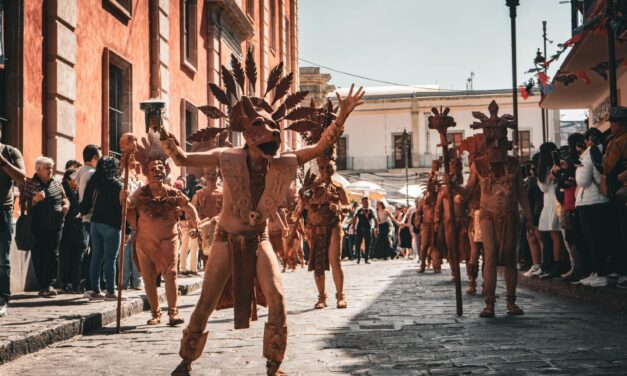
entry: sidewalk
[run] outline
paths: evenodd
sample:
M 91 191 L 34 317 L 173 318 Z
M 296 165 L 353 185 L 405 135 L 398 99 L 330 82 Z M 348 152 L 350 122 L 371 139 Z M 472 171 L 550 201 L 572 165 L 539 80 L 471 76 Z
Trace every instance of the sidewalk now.
M 524 277 L 522 273 L 519 274 L 518 284 L 533 290 L 562 297 L 587 304 L 593 305 L 600 309 L 614 311 L 620 313 L 627 313 L 627 290 L 623 290 L 613 287 L 593 288 L 580 285 L 573 285 L 559 278 L 551 279 L 545 279 Z
M 100 328 L 116 321 L 116 301 L 91 302 L 82 295 L 61 294 L 54 298 L 45 298 L 37 297 L 37 292 L 21 294 L 13 297 L 9 305 L 9 315 L 0 319 L 0 365 L 24 355 L 38 351 L 54 343 L 67 340 L 71 338 Z M 149 309 L 148 303 L 143 291 L 125 290 L 123 294 L 122 311 L 122 319 Z M 180 295 L 187 295 L 201 288 L 202 284 L 202 278 L 178 278 Z M 159 290 L 159 302 L 165 302 L 165 292 L 162 286 Z

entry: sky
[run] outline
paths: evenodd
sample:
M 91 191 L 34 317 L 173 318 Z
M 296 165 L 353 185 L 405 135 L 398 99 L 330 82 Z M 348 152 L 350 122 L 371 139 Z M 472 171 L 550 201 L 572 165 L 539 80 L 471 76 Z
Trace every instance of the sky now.
M 408 85 L 426 85 L 439 84 L 441 89 L 454 89 L 465 90 L 467 80 L 474 71 L 474 90 L 512 88 L 510 23 L 509 12 L 504 0 L 299 0 L 299 57 L 317 64 L 300 61 L 300 66 L 323 66 L 375 79 Z M 549 57 L 558 49 L 557 44 L 568 40 L 571 34 L 569 2 L 561 5 L 559 0 L 520 0 L 517 22 L 518 68 L 518 84 L 531 78 L 523 73 L 532 67 L 537 48 L 542 47 L 542 21 L 547 20 L 548 37 L 555 42 L 547 45 Z M 323 69 L 332 75 L 332 85 L 345 88 L 354 82 L 359 86 L 387 86 L 383 84 L 352 77 Z

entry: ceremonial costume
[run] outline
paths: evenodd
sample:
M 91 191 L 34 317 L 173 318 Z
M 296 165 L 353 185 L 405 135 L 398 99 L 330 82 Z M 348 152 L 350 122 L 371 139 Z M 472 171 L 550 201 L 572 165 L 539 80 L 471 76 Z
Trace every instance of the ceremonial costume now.
M 242 148 L 219 148 L 199 153 L 187 153 L 180 148 L 174 136 L 162 130 L 162 145 L 178 166 L 219 167 L 224 179 L 223 203 L 214 240 L 208 257 L 200 299 L 183 334 L 179 355 L 183 359 L 173 374 L 189 374 L 191 363 L 201 355 L 208 334 L 205 330 L 209 316 L 214 309 L 233 306 L 235 311 L 235 328 L 247 328 L 251 319 L 256 319 L 256 303 L 268 305 L 268 321 L 265 326 L 263 354 L 267 359 L 266 366 L 268 375 L 284 374 L 280 369 L 287 343 L 286 310 L 278 262 L 268 237 L 268 218 L 277 215 L 277 210 L 285 205 L 286 192 L 296 175 L 297 166 L 315 158 L 336 142 L 342 132 L 342 126 L 348 115 L 359 102 L 361 90 L 354 96 L 350 93 L 346 100 L 340 101 L 341 117 L 325 131 L 320 142 L 311 147 L 289 152 L 279 153 L 281 142 L 280 121 L 305 119 L 314 111 L 306 108 L 293 109 L 307 93 L 294 93 L 281 102 L 291 86 L 293 78 L 291 73 L 283 77 L 283 63 L 271 70 L 263 97 L 247 97 L 241 95 L 245 88 L 253 95 L 258 72 L 250 49 L 244 67 L 235 57 L 231 57 L 231 69 L 223 66 L 221 70 L 226 92 L 214 84 L 209 84 L 213 95 L 229 111 L 227 116 L 218 107 L 204 106 L 199 109 L 212 118 L 229 117 L 229 130 L 242 132 L 246 143 Z M 225 128 L 209 128 L 198 131 L 199 135 L 221 133 Z M 272 104 L 279 102 L 277 110 L 265 99 L 272 91 Z
M 520 165 L 517 159 L 506 154 L 512 146 L 507 140 L 507 129 L 513 127 L 513 119 L 510 115 L 498 116 L 498 105 L 493 100 L 489 107 L 490 117 L 480 113 L 472 114 L 481 121 L 471 124 L 472 129 L 482 128 L 486 139 L 487 150 L 486 156 L 476 159 L 471 168 L 470 176 L 464 191 L 466 198 L 477 185 L 481 190 L 479 221 L 484 248 L 484 267 L 483 278 L 485 286 L 484 291 L 486 306 L 479 317 L 494 317 L 494 310 L 497 266 L 504 266 L 505 274 L 507 307 L 509 315 L 520 315 L 524 312 L 515 304 L 518 273 L 516 267 L 516 246 L 518 222 L 518 204 L 522 207 L 531 229 L 535 228 L 526 196 L 523 187 Z
M 182 211 L 188 216 L 191 226 L 195 228 L 197 221 L 197 213 L 185 195 L 178 190 L 163 183 L 166 175 L 166 162 L 167 157 L 160 148 L 157 134 L 149 133 L 148 140 L 144 139 L 144 148 L 140 147 L 135 158 L 142 164 L 143 173 L 149 178 L 149 184 L 137 189 L 128 202 L 127 211 L 128 220 L 135 231 L 135 244 L 137 263 L 144 282 L 145 291 L 151 308 L 152 318 L 148 322 L 149 326 L 161 323 L 161 313 L 158 300 L 156 281 L 158 276 L 162 275 L 165 281 L 165 287 L 168 306 L 169 325 L 177 325 L 184 322 L 178 315 L 177 303 L 178 299 L 177 272 L 179 242 L 177 225 Z

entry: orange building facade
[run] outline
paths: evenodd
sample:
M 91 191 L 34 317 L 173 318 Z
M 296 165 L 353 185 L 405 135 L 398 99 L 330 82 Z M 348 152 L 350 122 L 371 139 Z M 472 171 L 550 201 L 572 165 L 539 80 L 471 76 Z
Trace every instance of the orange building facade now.
M 221 84 L 220 65 L 229 65 L 232 54 L 241 59 L 250 47 L 254 50 L 260 77 L 256 90 L 265 89 L 265 80 L 270 69 L 280 61 L 285 61 L 285 70 L 298 76 L 298 0 L 0 0 L 2 6 L 5 65 L 0 70 L 0 116 L 8 119 L 2 141 L 16 146 L 24 153 L 28 174 L 34 173 L 34 160 L 42 154 L 55 159 L 58 171 L 62 172 L 67 160 L 80 159 L 83 147 L 90 143 L 101 145 L 105 154 L 114 153 L 118 150 L 117 140 L 123 132 L 132 132 L 139 136 L 145 132 L 144 114 L 139 107 L 139 102 L 152 98 L 162 98 L 167 104 L 166 122 L 171 132 L 183 139 L 205 125 L 227 126 L 221 121 L 215 124 L 196 108 L 211 102 L 208 82 Z M 294 134 L 285 134 L 286 147 L 294 147 L 297 139 Z M 238 135 L 231 135 L 235 144 L 242 143 Z M 291 90 L 297 90 L 299 82 L 297 77 Z

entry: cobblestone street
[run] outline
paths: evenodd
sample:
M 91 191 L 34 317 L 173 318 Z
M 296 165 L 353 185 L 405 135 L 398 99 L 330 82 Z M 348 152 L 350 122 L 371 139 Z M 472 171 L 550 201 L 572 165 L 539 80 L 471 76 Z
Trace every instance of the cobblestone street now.
M 523 317 L 506 317 L 502 286 L 498 290 L 496 319 L 479 319 L 478 314 L 483 306 L 483 298 L 464 296 L 465 316 L 455 317 L 454 292 L 449 273 L 417 275 L 411 261 L 389 261 L 357 265 L 353 262 L 344 262 L 348 310 L 337 310 L 331 298 L 329 308 L 319 311 L 312 309 L 317 298 L 312 275 L 301 270 L 283 275 L 288 303 L 289 339 L 284 369 L 291 375 L 365 374 L 370 375 L 539 374 L 627 374 L 627 331 L 624 315 L 606 313 L 598 309 L 523 289 L 519 290 L 519 305 L 527 312 Z M 150 313 L 144 312 L 123 321 L 123 334 L 116 335 L 110 327 L 67 341 L 0 366 L 1 376 L 110 375 L 168 375 L 179 362 L 178 349 L 182 328 L 145 326 Z M 216 312 L 209 321 L 210 334 L 204 354 L 194 365 L 193 375 L 263 375 L 265 360 L 261 357 L 263 324 L 267 311 L 261 309 L 260 318 L 249 330 L 232 330 L 232 310 Z M 198 292 L 180 299 L 183 315 L 188 319 L 198 297 Z M 328 277 L 329 297 L 336 293 Z

